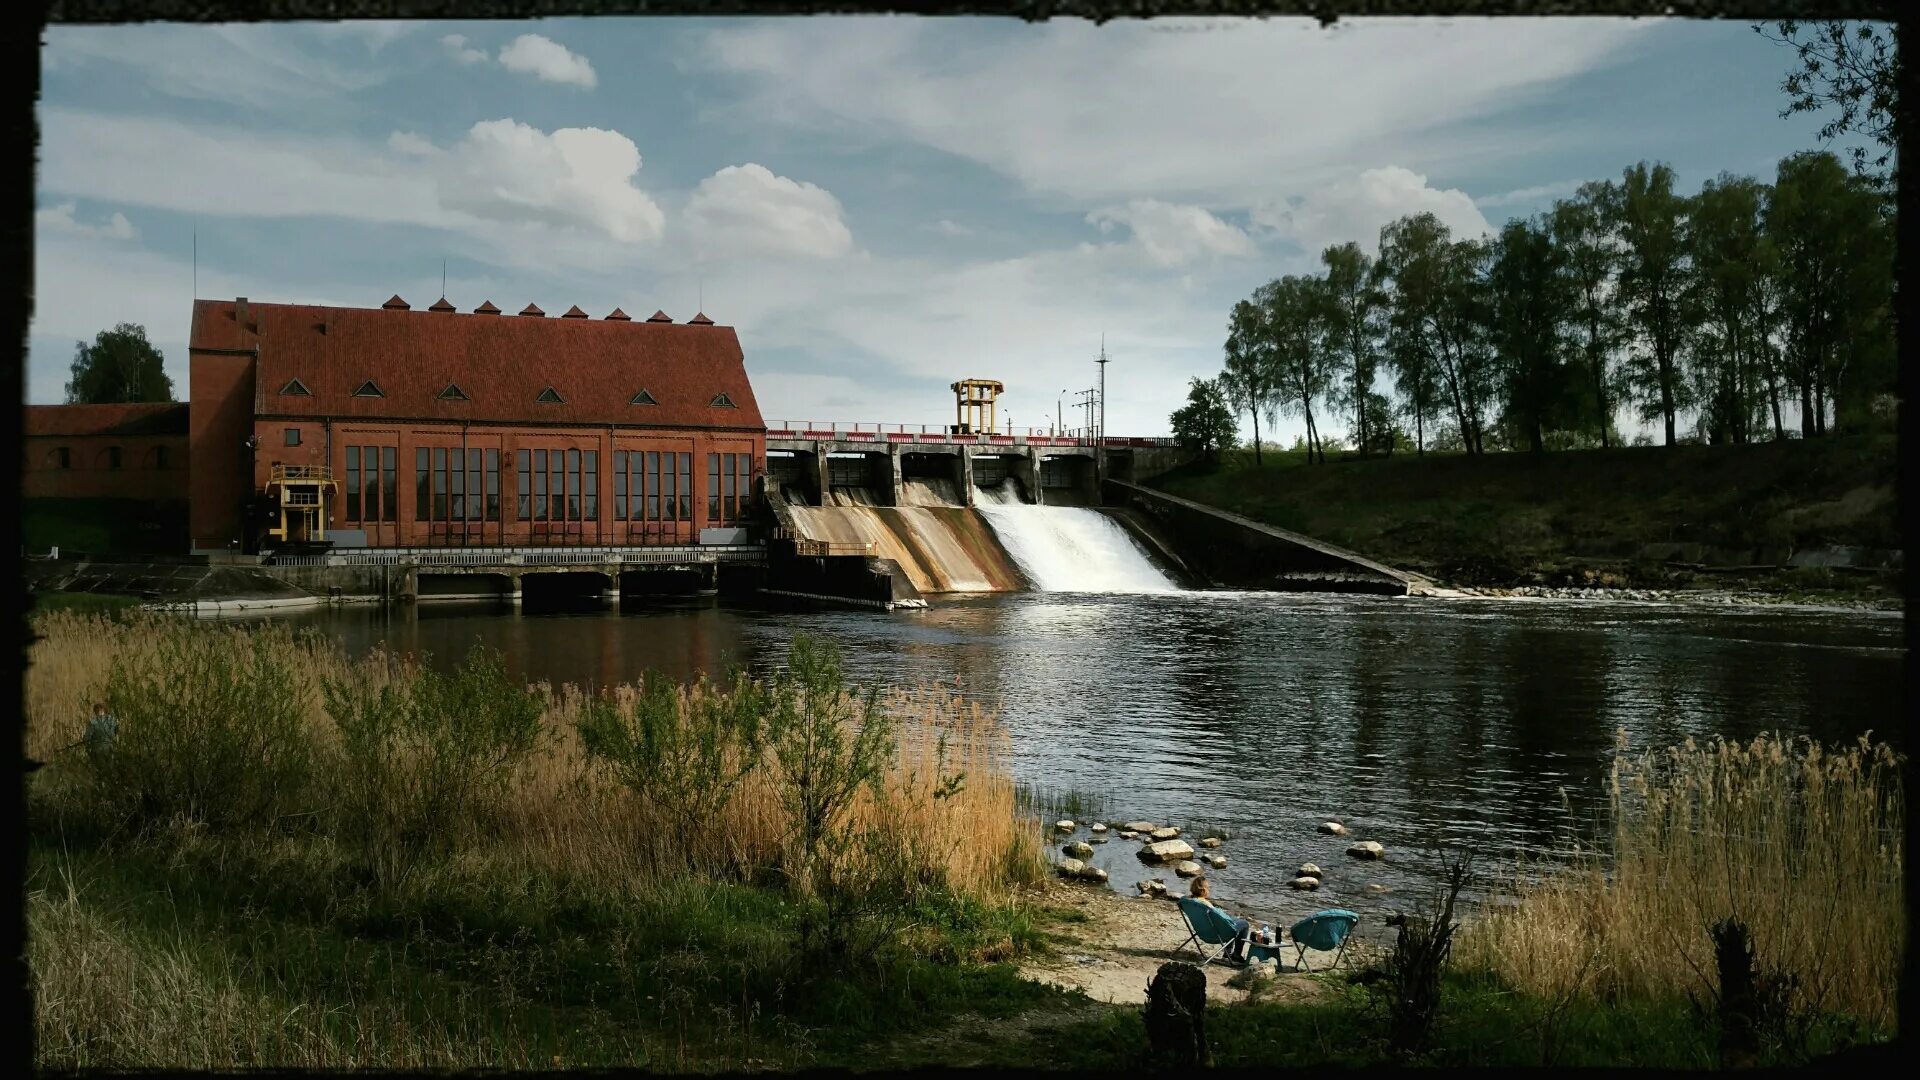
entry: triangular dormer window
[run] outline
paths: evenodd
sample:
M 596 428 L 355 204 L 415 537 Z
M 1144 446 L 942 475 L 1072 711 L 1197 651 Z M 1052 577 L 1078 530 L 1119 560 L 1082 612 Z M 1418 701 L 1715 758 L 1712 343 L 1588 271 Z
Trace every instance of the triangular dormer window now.
M 642 388 L 629 401 L 629 405 L 658 405 L 656 399 L 652 396 L 648 390 Z
M 451 400 L 464 401 L 469 400 L 468 395 L 454 383 L 449 383 L 438 395 L 439 400 Z
M 362 383 L 352 394 L 356 397 L 369 397 L 384 398 L 385 394 L 373 380 L 369 379 Z
M 312 396 L 310 391 L 299 379 L 293 378 L 278 392 L 284 396 Z
M 564 400 L 553 387 L 548 386 L 540 393 L 536 399 L 538 403 L 564 403 Z
M 728 394 L 722 392 L 710 401 L 710 407 L 716 407 L 733 408 L 737 407 Z

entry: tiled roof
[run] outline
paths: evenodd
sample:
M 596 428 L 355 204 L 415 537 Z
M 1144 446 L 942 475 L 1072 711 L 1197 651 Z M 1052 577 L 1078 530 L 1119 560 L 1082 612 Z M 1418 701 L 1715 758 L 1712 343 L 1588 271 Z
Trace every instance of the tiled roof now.
M 647 322 L 654 323 L 670 323 L 673 321 L 670 316 L 666 315 L 663 310 L 657 310 L 654 314 L 648 317 Z
M 457 310 L 444 296 L 430 306 L 428 310 L 435 312 L 453 312 Z
M 630 321 L 630 317 L 621 309 L 617 307 L 604 318 L 604 319 L 618 321 Z
M 499 314 L 501 310 L 490 301 L 482 301 L 484 302 L 473 311 L 477 314 Z
M 519 314 L 523 316 L 543 317 L 545 312 L 536 305 L 530 302 Z
M 573 305 L 560 317 L 565 318 L 583 319 L 588 317 L 587 313 L 581 309 L 578 305 Z
M 25 406 L 25 435 L 51 437 L 184 435 L 188 433 L 188 405 L 184 403 L 136 403 L 130 404 L 58 405 Z
M 341 417 L 438 419 L 512 423 L 527 420 L 570 424 L 763 429 L 737 336 L 731 327 L 582 319 L 504 319 L 393 310 L 248 303 L 249 328 L 236 324 L 234 301 L 195 302 L 191 340 L 193 349 L 259 349 L 258 396 L 260 415 L 323 415 Z M 295 378 L 311 391 L 311 397 L 281 395 L 276 391 Z M 442 400 L 438 395 L 453 381 L 471 400 Z M 368 379 L 377 383 L 384 397 L 353 396 Z M 551 384 L 564 403 L 535 404 L 540 393 Z M 638 407 L 629 403 L 644 387 L 659 405 Z M 724 393 L 737 408 L 713 408 L 709 403 Z
M 689 320 L 689 325 L 713 325 L 713 321 L 702 313 L 696 313 L 696 316 Z

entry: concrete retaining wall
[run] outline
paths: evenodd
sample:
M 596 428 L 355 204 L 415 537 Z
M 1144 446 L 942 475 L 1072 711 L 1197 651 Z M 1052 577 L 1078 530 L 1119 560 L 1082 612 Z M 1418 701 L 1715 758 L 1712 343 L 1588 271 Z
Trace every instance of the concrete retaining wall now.
M 1109 505 L 1127 508 L 1147 519 L 1158 536 L 1166 539 L 1191 571 L 1216 587 L 1294 591 L 1343 591 L 1403 595 L 1429 586 L 1424 580 L 1305 536 L 1269 526 L 1217 509 L 1124 482 L 1109 479 L 1105 492 Z
M 813 556 L 771 555 L 761 589 L 764 594 L 885 610 L 897 607 L 925 606 L 925 601 L 893 560 L 864 556 Z

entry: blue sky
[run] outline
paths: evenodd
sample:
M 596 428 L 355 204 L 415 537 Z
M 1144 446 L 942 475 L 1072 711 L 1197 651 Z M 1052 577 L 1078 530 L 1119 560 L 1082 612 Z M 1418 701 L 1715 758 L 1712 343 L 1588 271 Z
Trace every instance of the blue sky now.
M 943 423 L 956 377 L 1000 378 L 1008 387 L 1001 410 L 1020 426 L 1049 424 L 1062 394 L 1092 385 L 1102 333 L 1109 353 L 1109 431 L 1162 434 L 1190 375 L 1217 372 L 1228 309 L 1263 280 L 1313 268 L 1322 246 L 1354 238 L 1371 247 L 1382 223 L 1431 209 L 1458 232 L 1480 232 L 1644 158 L 1671 163 L 1686 191 L 1724 170 L 1769 178 L 1780 156 L 1816 146 L 1817 116 L 1781 120 L 1778 84 L 1791 56 L 1741 23 L 1587 19 L 1263 21 L 1200 19 L 1107 23 L 893 17 L 762 20 L 630 19 L 49 28 L 44 38 L 29 401 L 58 402 L 76 341 L 123 320 L 145 324 L 184 395 L 189 299 L 199 296 L 376 307 L 394 292 L 421 308 L 445 292 L 464 311 L 488 299 L 504 309 L 695 313 L 736 326 L 767 418 Z

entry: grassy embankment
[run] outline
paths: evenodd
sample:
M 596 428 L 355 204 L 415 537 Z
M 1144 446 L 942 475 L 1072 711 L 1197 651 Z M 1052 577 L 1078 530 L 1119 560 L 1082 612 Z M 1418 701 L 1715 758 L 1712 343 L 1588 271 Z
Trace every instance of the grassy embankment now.
M 817 654 L 797 650 L 792 674 L 765 685 L 641 686 L 602 698 L 512 683 L 485 661 L 446 678 L 382 655 L 350 662 L 328 643 L 283 633 L 66 614 L 43 617 L 28 682 L 28 753 L 52 763 L 31 776 L 27 898 L 39 1065 L 644 1065 L 674 1068 L 913 1063 L 916 1030 L 958 1029 L 940 1053 L 984 1064 L 1139 1065 L 1144 1038 L 1138 1009 L 1092 1007 L 1017 978 L 1008 962 L 1067 928 L 1018 895 L 1041 871 L 1033 832 L 999 763 L 1002 736 L 989 717 L 943 691 L 895 696 L 870 715 Z M 1903 933 L 1903 798 L 1893 754 L 1867 745 L 1840 752 L 1769 741 L 1620 758 L 1605 841 L 1564 871 L 1504 883 L 1521 901 L 1467 927 L 1441 980 L 1438 1019 L 1419 1048 L 1391 1044 L 1392 991 L 1343 981 L 1316 1004 L 1251 1003 L 1208 1013 L 1217 1064 L 1364 1063 L 1416 1056 L 1437 1064 L 1711 1064 L 1716 1058 L 1712 999 L 1718 984 L 1709 925 L 1732 915 L 1750 928 L 1764 980 L 1781 990 L 1760 1023 L 1759 1060 L 1787 1061 L 1891 1032 Z M 119 744 L 101 764 L 65 751 L 88 701 L 104 697 L 123 721 Z M 1035 1013 L 1076 1017 L 1059 1025 L 1001 1022 Z
M 1641 557 L 1646 545 L 1680 544 L 1782 557 L 1786 551 L 1833 545 L 1899 550 L 1901 545 L 1895 506 L 1896 444 L 1892 436 L 1858 436 L 1754 445 L 1623 448 L 1531 454 L 1404 453 L 1370 459 L 1335 453 L 1322 465 L 1307 465 L 1304 453 L 1266 451 L 1258 469 L 1249 450 L 1231 453 L 1217 466 L 1191 466 L 1151 482 L 1167 492 L 1311 536 L 1453 585 L 1481 586 L 1618 584 L 1647 588 L 1736 587 L 1811 598 L 1887 594 L 1898 586 L 1891 576 L 1809 568 L 1765 573 L 1713 571 Z
M 186 501 L 89 498 L 35 498 L 22 500 L 22 541 L 30 552 L 43 552 L 55 545 L 68 552 L 137 554 L 182 552 L 188 547 L 188 511 Z

